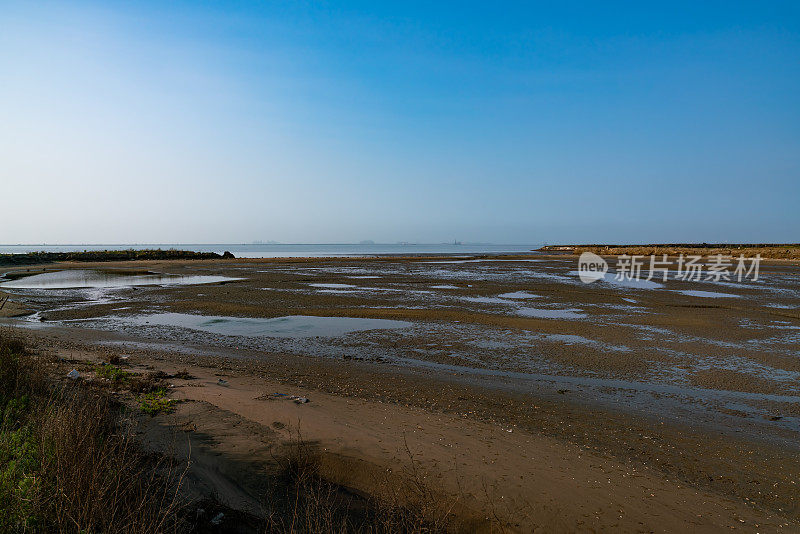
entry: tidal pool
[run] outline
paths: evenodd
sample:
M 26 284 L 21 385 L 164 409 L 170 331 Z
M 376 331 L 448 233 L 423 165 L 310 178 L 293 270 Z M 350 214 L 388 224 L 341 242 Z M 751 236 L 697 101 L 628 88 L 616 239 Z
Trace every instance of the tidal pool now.
M 514 292 L 505 293 L 498 296 L 501 298 L 508 299 L 525 299 L 540 298 L 540 296 L 524 291 L 518 291 Z
M 690 296 L 712 298 L 740 298 L 739 295 L 718 292 L 699 290 L 679 290 L 678 293 Z
M 520 315 L 527 317 L 550 319 L 583 319 L 588 316 L 579 309 L 552 309 L 530 308 L 521 308 L 516 312 Z
M 361 331 L 402 328 L 412 326 L 411 322 L 392 320 L 364 318 L 313 316 L 286 316 L 274 318 L 247 318 L 220 316 L 211 316 L 175 313 L 154 314 L 115 318 L 114 319 L 123 323 L 138 325 L 149 325 L 179 327 L 216 334 L 232 336 L 292 338 L 307 337 L 333 337 Z
M 619 278 L 618 280 L 616 272 L 606 272 L 598 281 L 601 283 L 607 283 L 621 288 L 638 289 L 657 289 L 665 286 L 661 283 L 643 278 L 627 278 L 627 276 Z M 579 271 L 572 271 L 568 274 L 575 277 L 579 276 Z
M 337 283 L 310 283 L 309 286 L 317 288 L 330 289 L 356 289 L 359 287 L 351 284 Z
M 93 269 L 73 269 L 41 273 L 12 280 L 0 282 L 0 287 L 12 289 L 69 289 L 92 288 L 117 288 L 148 285 L 186 285 L 216 283 L 227 281 L 241 280 L 241 278 L 205 275 L 172 275 L 160 273 L 121 271 Z
M 498 297 L 489 297 L 480 296 L 476 297 L 460 297 L 460 300 L 477 303 L 490 304 L 494 304 L 513 305 L 513 303 L 507 299 L 502 298 Z

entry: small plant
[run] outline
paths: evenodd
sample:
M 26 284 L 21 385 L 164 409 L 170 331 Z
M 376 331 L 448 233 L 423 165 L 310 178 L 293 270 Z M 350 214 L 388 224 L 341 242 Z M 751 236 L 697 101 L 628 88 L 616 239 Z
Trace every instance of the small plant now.
M 166 388 L 160 388 L 152 392 L 144 395 L 139 400 L 139 405 L 142 412 L 152 416 L 162 413 L 168 413 L 172 412 L 177 401 L 172 399 L 167 398 L 167 392 Z
M 111 364 L 103 363 L 95 366 L 95 370 L 97 377 L 106 379 L 112 382 L 117 383 L 127 381 L 132 376 L 132 372 L 125 371 Z

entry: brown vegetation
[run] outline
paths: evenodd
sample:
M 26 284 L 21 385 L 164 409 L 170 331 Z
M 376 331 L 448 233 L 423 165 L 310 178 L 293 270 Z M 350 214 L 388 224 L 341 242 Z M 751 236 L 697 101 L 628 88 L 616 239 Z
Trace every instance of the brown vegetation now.
M 781 259 L 800 260 L 800 244 L 651 244 L 647 245 L 592 245 L 552 246 L 544 247 L 539 251 L 546 252 L 554 252 L 569 253 L 578 255 L 584 252 L 590 252 L 600 255 L 639 255 L 648 256 L 653 255 L 660 256 L 665 254 L 669 256 L 690 255 L 710 256 L 720 254 L 724 256 L 738 257 L 742 255 L 749 258 L 760 254 L 763 259 Z
M 3 411 L 0 426 L 0 532 L 118 532 L 133 533 L 178 531 L 183 525 L 178 513 L 181 474 L 173 462 L 144 455 L 135 443 L 134 421 L 126 417 L 120 405 L 104 390 L 83 388 L 77 383 L 68 384 L 50 381 L 44 370 L 49 363 L 44 358 L 26 351 L 19 341 L 2 338 L 0 343 L 0 407 Z
M 31 265 L 66 261 L 83 262 L 101 262 L 143 260 L 191 260 L 224 259 L 235 258 L 229 251 L 221 255 L 211 252 L 200 252 L 171 249 L 166 250 L 158 249 L 137 250 L 133 249 L 127 250 L 112 250 L 72 252 L 34 252 L 22 254 L 0 254 L 0 265 Z
M 323 473 L 321 456 L 315 447 L 301 439 L 298 431 L 296 440 L 290 443 L 282 458 L 278 460 L 285 474 L 285 509 L 279 514 L 268 516 L 267 530 L 273 532 L 334 533 L 332 532 L 375 534 L 410 533 L 444 533 L 452 530 L 455 518 L 453 511 L 456 502 L 441 499 L 423 480 L 413 456 L 406 445 L 411 464 L 407 471 L 395 477 L 388 473 L 376 483 L 375 495 L 366 495 L 355 493 L 326 479 Z

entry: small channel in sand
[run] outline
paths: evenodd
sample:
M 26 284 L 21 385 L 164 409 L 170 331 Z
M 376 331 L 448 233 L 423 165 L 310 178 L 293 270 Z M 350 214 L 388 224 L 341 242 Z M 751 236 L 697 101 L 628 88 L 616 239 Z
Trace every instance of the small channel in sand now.
M 159 313 L 155 314 L 108 318 L 121 323 L 142 326 L 149 325 L 186 328 L 215 334 L 232 336 L 293 338 L 312 337 L 333 337 L 361 331 L 403 328 L 411 326 L 410 322 L 393 320 L 345 317 L 307 316 L 286 316 L 274 318 L 248 318 L 198 315 L 177 313 Z
M 91 269 L 73 269 L 41 273 L 12 280 L 0 282 L 0 287 L 11 289 L 70 289 L 93 288 L 121 288 L 134 286 L 157 285 L 184 285 L 205 284 L 239 280 L 242 279 L 223 276 L 201 275 L 172 275 L 160 273 L 122 271 Z

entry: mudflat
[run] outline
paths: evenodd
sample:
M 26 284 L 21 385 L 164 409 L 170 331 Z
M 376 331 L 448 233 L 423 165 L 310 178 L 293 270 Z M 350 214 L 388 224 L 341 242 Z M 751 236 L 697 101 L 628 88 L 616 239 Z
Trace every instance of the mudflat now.
M 78 365 L 125 354 L 130 369 L 186 370 L 195 380 L 172 379 L 171 397 L 183 401 L 174 414 L 157 416 L 158 423 L 213 437 L 201 444 L 220 466 L 214 488 L 243 510 L 258 514 L 259 485 L 252 475 L 254 465 L 268 465 L 275 448 L 300 433 L 321 451 L 327 478 L 364 493 L 381 491 L 382 474 L 414 468 L 457 511 L 464 529 L 665 531 L 692 530 L 799 531 L 800 522 L 800 263 L 788 261 L 762 263 L 759 281 L 687 281 L 657 278 L 640 283 L 609 278 L 587 285 L 578 280 L 576 256 L 539 254 L 527 256 L 166 261 L 55 265 L 10 269 L 12 279 L 0 284 L 17 316 L 2 323 L 23 332 L 38 346 Z

